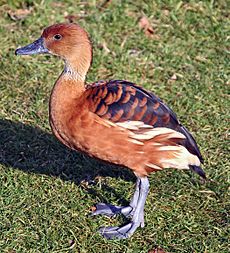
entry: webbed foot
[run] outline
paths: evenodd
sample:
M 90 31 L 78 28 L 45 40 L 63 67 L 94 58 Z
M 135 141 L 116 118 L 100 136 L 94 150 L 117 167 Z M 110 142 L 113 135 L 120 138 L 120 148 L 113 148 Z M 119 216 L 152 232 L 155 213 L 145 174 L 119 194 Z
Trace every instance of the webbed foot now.
M 104 227 L 100 228 L 99 233 L 107 239 L 125 239 L 131 236 L 139 226 L 144 227 L 144 206 L 149 189 L 149 183 L 147 177 L 141 177 L 143 178 L 138 178 L 134 195 L 128 207 L 123 207 L 115 206 L 108 204 L 100 203 L 96 205 L 96 210 L 91 215 L 97 215 L 102 214 L 110 217 L 118 214 L 122 214 L 127 217 L 131 217 L 130 223 L 120 227 Z
M 117 227 L 103 227 L 99 229 L 100 234 L 106 238 L 107 239 L 125 239 L 131 236 L 135 231 L 138 227 L 144 227 L 144 211 L 143 211 L 139 213 L 138 212 L 138 216 L 134 216 L 131 221 L 127 224 L 123 226 Z
M 135 223 L 131 222 L 121 227 L 103 227 L 99 229 L 100 234 L 107 239 L 125 239 L 131 236 L 134 232 L 134 231 L 140 226 Z

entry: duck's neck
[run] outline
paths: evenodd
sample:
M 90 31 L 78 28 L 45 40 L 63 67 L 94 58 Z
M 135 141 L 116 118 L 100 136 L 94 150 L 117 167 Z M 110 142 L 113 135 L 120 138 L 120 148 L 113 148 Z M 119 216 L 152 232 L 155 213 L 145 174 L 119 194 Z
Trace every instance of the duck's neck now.
M 56 82 L 51 94 L 49 106 L 49 113 L 50 123 L 53 131 L 56 132 L 54 131 L 60 132 L 62 128 L 65 128 L 65 125 L 71 117 L 71 114 L 78 108 L 76 108 L 81 96 L 84 92 L 85 88 L 84 83 L 84 81 L 75 79 L 75 77 L 64 72 L 62 74 Z
M 85 82 L 86 75 L 88 71 L 91 64 L 92 58 L 92 47 L 90 42 L 87 37 L 87 39 L 77 46 L 73 47 L 71 51 L 66 53 L 65 62 L 65 66 L 63 74 L 67 78 L 75 80 L 77 82 Z
M 84 80 L 80 79 L 77 79 L 76 76 L 70 74 L 63 71 L 63 72 L 59 78 L 56 82 L 53 88 L 50 99 L 50 104 L 51 110 L 56 110 L 60 107 L 63 108 L 69 106 L 69 104 L 73 103 L 73 101 L 77 102 L 77 101 L 85 91 L 85 84 Z
M 64 70 L 56 82 L 51 95 L 50 102 L 50 116 L 51 124 L 58 128 L 64 124 L 65 119 L 69 118 L 74 112 L 76 110 L 81 97 L 85 90 L 85 81 L 86 75 L 91 63 L 92 54 L 91 51 L 91 46 L 92 45 L 88 44 L 83 47 L 81 52 L 75 52 L 71 55 L 65 60 L 65 66 Z

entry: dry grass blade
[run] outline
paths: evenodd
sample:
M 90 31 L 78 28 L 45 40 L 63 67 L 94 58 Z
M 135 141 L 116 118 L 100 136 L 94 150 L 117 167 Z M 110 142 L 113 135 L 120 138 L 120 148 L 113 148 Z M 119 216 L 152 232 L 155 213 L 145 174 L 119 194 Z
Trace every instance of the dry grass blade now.
M 8 12 L 9 17 L 13 20 L 15 21 L 25 19 L 32 11 L 32 9 L 17 9 L 16 11 L 10 10 Z
M 155 31 L 149 21 L 147 17 L 145 16 L 143 16 L 139 21 L 139 27 L 144 30 L 145 35 L 150 38 L 153 38 L 158 39 L 159 37 L 159 36 L 155 34 Z
M 156 248 L 152 250 L 148 251 L 148 253 L 171 253 L 169 252 L 164 251 L 162 248 L 157 248 L 159 247 Z

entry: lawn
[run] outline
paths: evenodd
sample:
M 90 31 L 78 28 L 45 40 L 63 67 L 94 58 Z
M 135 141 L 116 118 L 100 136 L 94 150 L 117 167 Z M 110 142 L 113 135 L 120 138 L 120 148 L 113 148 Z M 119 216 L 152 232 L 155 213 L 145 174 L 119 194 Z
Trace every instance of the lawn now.
M 4 253 L 61 252 L 106 252 L 148 252 L 154 253 L 161 248 L 163 252 L 208 253 L 229 253 L 228 227 L 229 211 L 229 134 L 230 82 L 229 77 L 230 21 L 228 1 L 159 1 L 78 1 L 74 0 L 62 1 L 8 1 L 2 0 L 0 8 L 0 182 L 0 251 Z M 167 170 L 150 175 L 150 191 L 145 208 L 145 229 L 139 229 L 129 240 L 104 240 L 97 231 L 99 227 L 117 225 L 126 221 L 121 217 L 111 218 L 90 216 L 91 207 L 98 202 L 106 202 L 125 205 L 133 194 L 135 178 L 129 171 L 102 163 L 68 150 L 52 136 L 48 120 L 48 102 L 52 86 L 63 68 L 63 62 L 57 58 L 43 55 L 18 57 L 13 54 L 16 48 L 27 44 L 38 38 L 43 28 L 56 22 L 66 22 L 71 19 L 80 24 L 90 33 L 94 48 L 94 56 L 93 63 L 87 78 L 88 83 L 101 79 L 123 79 L 135 82 L 152 91 L 162 98 L 177 114 L 179 119 L 195 136 L 205 160 L 203 167 L 210 181 L 204 182 L 196 175 L 187 171 Z M 146 17 L 149 22 L 149 32 L 144 32 L 139 23 L 140 17 Z

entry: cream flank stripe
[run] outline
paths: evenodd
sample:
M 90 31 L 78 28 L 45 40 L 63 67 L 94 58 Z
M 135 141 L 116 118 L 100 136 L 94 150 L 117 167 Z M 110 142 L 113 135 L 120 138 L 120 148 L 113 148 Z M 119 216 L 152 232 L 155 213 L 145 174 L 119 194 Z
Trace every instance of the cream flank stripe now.
M 137 144 L 144 144 L 142 141 L 153 139 L 158 136 L 165 136 L 165 139 L 169 139 L 174 138 L 183 139 L 187 138 L 183 134 L 168 128 L 162 127 L 157 127 L 155 128 L 140 121 L 127 121 L 123 122 L 115 123 L 115 124 L 122 128 L 130 130 L 130 141 Z M 189 165 L 194 165 L 199 166 L 200 162 L 199 158 L 195 155 L 191 154 L 184 146 L 178 144 L 165 146 L 161 145 L 162 144 L 154 141 L 151 144 L 155 146 L 157 151 L 168 151 L 173 153 L 175 159 L 165 159 L 164 155 L 160 161 L 163 167 L 172 167 L 180 169 L 189 169 Z M 163 169 L 155 164 L 148 163 L 147 166 L 159 170 Z

